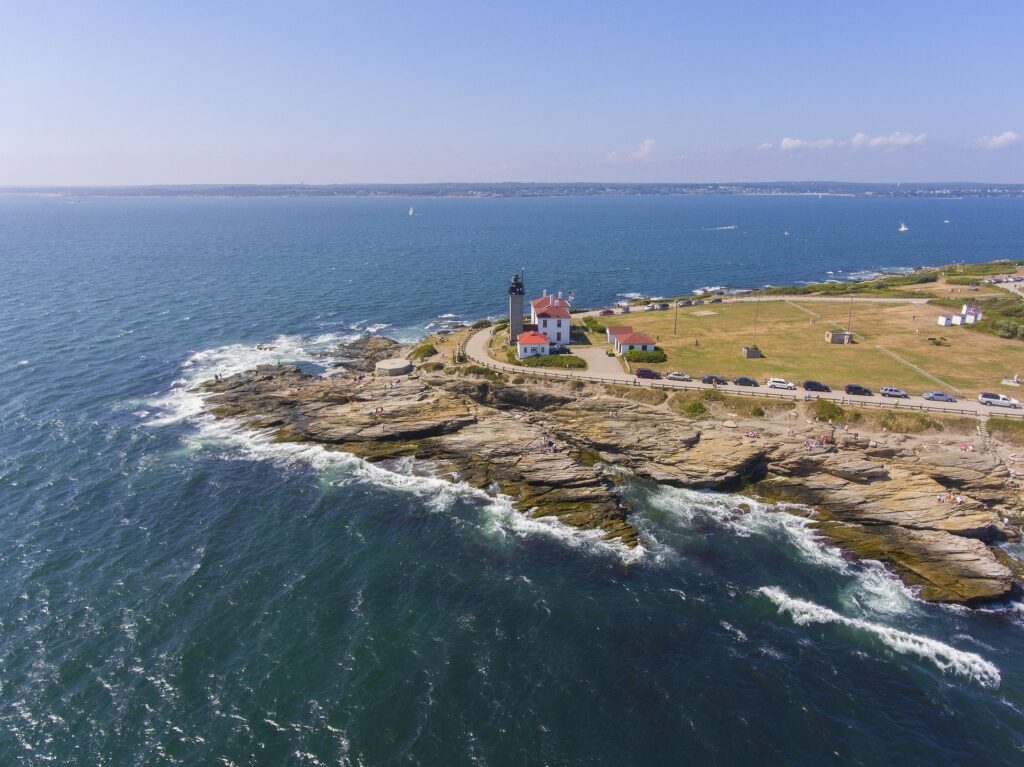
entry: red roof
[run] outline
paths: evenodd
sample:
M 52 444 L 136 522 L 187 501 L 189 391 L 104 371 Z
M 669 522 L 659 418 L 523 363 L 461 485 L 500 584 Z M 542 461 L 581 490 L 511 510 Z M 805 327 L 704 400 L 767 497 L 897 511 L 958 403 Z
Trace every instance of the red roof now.
M 538 309 L 546 307 L 562 307 L 567 308 L 571 306 L 569 300 L 555 295 L 549 295 L 531 300 L 531 305 L 534 309 Z
M 657 343 L 651 337 L 641 333 L 629 333 L 631 334 L 620 336 L 616 336 L 616 339 L 620 345 L 654 345 Z
M 633 332 L 631 326 L 607 326 L 607 331 L 611 336 L 616 337 L 623 335 L 627 335 Z
M 541 345 L 550 345 L 549 338 L 541 333 L 534 331 L 528 331 L 519 334 L 517 338 L 518 344 Z
M 538 317 L 559 318 L 571 318 L 570 313 L 565 308 L 557 307 L 548 307 L 541 309 L 537 309 L 536 313 Z

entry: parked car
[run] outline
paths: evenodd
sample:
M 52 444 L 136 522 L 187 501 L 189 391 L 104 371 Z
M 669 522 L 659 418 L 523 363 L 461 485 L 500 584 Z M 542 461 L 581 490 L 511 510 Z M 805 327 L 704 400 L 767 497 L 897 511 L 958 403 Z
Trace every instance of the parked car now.
M 886 386 L 880 388 L 879 394 L 882 396 L 897 398 L 908 398 L 909 394 L 904 390 L 896 387 Z
M 623 314 L 627 314 L 631 312 L 631 310 L 629 306 L 623 306 L 619 308 L 619 313 Z
M 1000 393 L 983 392 L 978 395 L 978 400 L 982 405 L 989 406 L 995 406 L 1012 408 L 1017 409 L 1021 407 L 1019 401 Z
M 708 303 L 715 304 L 717 304 L 722 303 L 722 299 L 718 297 L 714 297 L 716 298 L 711 298 Z
M 828 386 L 818 381 L 812 380 L 805 380 L 802 385 L 805 391 L 824 392 L 830 392 L 831 390 Z
M 873 392 L 866 387 L 856 384 L 847 384 L 844 388 L 846 395 L 867 396 L 873 396 Z
M 677 307 L 687 307 L 692 305 L 692 301 L 688 299 L 684 299 L 676 302 Z
M 754 387 L 758 387 L 759 383 L 754 379 L 749 377 L 742 376 L 734 379 L 734 384 L 740 386 Z
M 614 311 L 610 309 L 603 309 L 599 312 L 599 316 L 609 316 L 614 314 Z
M 636 375 L 638 378 L 651 379 L 660 379 L 661 375 L 656 371 L 646 368 L 638 368 L 636 371 Z
M 769 378 L 766 385 L 770 388 L 775 388 L 791 390 L 795 390 L 796 386 L 794 383 L 782 378 Z
M 924 392 L 922 396 L 926 400 L 942 402 L 957 402 L 956 398 L 943 392 L 935 391 Z
M 726 379 L 715 375 L 705 375 L 700 379 L 702 383 L 706 384 L 710 384 L 723 385 L 727 383 Z
M 554 355 L 571 354 L 571 350 L 568 346 L 559 344 L 554 344 L 550 346 L 550 354 Z
M 658 304 L 658 309 L 661 310 L 667 310 L 670 308 L 670 304 L 666 302 L 662 302 Z
M 666 376 L 667 380 L 678 381 L 682 381 L 687 382 L 692 380 L 691 376 L 685 373 L 673 371 Z

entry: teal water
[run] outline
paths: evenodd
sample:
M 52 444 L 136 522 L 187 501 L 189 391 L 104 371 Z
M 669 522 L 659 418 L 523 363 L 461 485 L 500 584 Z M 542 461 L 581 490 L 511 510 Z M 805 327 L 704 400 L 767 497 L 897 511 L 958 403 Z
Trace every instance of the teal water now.
M 0 203 L 0 765 L 248 765 L 1017 764 L 1024 758 L 1024 613 L 1014 607 L 972 612 L 922 603 L 878 565 L 851 563 L 808 533 L 797 509 L 737 513 L 738 499 L 637 483 L 627 489 L 645 547 L 637 555 L 556 526 L 522 519 L 506 502 L 432 478 L 426 466 L 375 466 L 317 449 L 278 445 L 203 417 L 188 385 L 204 378 L 283 358 L 316 368 L 322 350 L 371 328 L 411 340 L 444 313 L 469 319 L 501 312 L 508 275 L 525 266 L 529 291 L 575 289 L 580 303 L 604 303 L 622 292 L 672 293 L 710 284 L 759 285 L 950 261 L 1018 257 L 1024 252 L 1024 199 L 900 200 L 729 197 L 417 200 L 413 218 L 404 199 L 77 199 L 10 196 Z

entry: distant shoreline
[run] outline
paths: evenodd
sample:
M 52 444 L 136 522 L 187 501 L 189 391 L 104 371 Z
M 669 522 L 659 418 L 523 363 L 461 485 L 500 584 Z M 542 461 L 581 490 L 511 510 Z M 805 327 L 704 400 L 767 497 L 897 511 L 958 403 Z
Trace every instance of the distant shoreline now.
M 0 195 L 24 195 L 66 197 L 344 197 L 371 198 L 479 199 L 521 197 L 713 196 L 785 196 L 858 197 L 872 199 L 901 199 L 1016 198 L 1024 198 L 1024 184 L 971 183 L 871 184 L 832 182 L 714 183 L 704 184 L 658 183 L 614 184 L 573 182 L 569 183 L 511 183 L 349 184 L 310 185 L 300 184 L 252 184 L 140 185 L 112 186 L 0 186 Z

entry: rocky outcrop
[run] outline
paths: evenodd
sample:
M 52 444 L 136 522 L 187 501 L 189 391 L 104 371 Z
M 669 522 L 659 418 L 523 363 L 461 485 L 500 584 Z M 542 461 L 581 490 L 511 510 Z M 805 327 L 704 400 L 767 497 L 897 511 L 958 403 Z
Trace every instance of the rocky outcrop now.
M 460 376 L 415 376 L 397 380 L 347 375 L 334 378 L 312 377 L 291 366 L 276 366 L 204 383 L 210 413 L 238 419 L 252 428 L 272 430 L 275 439 L 316 443 L 378 462 L 410 456 L 432 462 L 440 473 L 453 475 L 475 487 L 509 495 L 527 515 L 556 517 L 567 525 L 600 531 L 605 538 L 637 546 L 637 532 L 630 522 L 616 485 L 625 475 L 683 487 L 728 490 L 740 489 L 766 499 L 798 502 L 812 506 L 819 531 L 853 553 L 887 562 L 926 599 L 970 604 L 1005 597 L 1015 589 L 1013 562 L 991 545 L 1019 535 L 1002 517 L 1021 500 L 1008 485 L 1009 473 L 992 455 L 890 441 L 886 446 L 865 442 L 813 447 L 794 435 L 766 430 L 753 439 L 743 436 L 744 424 L 734 430 L 699 424 L 665 407 L 657 408 L 606 395 L 578 396 L 532 384 L 519 386 Z M 399 353 L 397 345 L 384 339 L 345 349 L 349 369 L 364 370 L 371 360 Z M 947 501 L 947 490 L 959 495 L 959 503 Z

